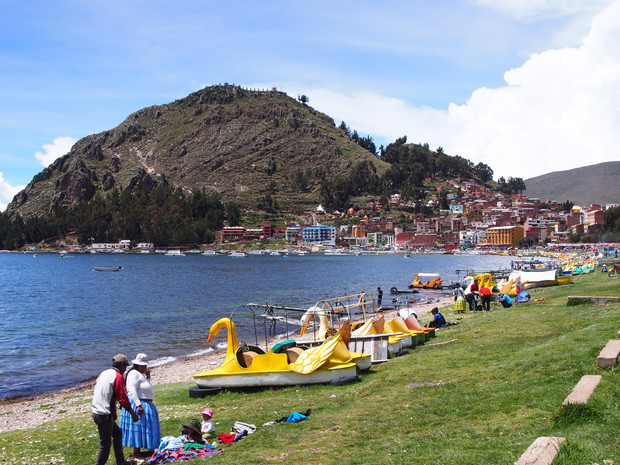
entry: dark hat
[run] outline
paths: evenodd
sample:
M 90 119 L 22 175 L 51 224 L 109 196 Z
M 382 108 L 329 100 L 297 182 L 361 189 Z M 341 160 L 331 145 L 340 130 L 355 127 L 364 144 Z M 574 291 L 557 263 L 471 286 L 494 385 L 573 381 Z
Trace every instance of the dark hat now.
M 197 419 L 192 419 L 182 425 L 184 428 L 191 429 L 200 434 L 201 432 L 201 422 Z
M 112 358 L 112 362 L 115 363 L 124 363 L 128 365 L 129 365 L 129 363 L 128 359 L 125 355 L 121 354 L 117 354 Z

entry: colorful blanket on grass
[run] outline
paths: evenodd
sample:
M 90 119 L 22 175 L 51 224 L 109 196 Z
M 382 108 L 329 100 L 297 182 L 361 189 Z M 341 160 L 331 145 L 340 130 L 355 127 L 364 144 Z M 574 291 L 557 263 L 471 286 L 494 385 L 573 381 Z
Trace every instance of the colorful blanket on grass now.
M 204 458 L 223 451 L 223 449 L 216 449 L 214 446 L 188 442 L 180 448 L 162 450 L 152 455 L 146 463 L 149 465 L 164 464 L 176 462 L 188 461 L 195 458 Z

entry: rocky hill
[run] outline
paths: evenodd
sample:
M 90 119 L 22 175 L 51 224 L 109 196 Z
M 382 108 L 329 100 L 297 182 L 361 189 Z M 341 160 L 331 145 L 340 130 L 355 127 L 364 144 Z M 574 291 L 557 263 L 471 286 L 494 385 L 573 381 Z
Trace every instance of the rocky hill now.
M 151 189 L 157 184 L 169 184 L 187 191 L 198 189 L 219 193 L 224 201 L 235 201 L 245 208 L 253 209 L 261 199 L 268 195 L 276 201 L 281 211 L 298 211 L 317 206 L 321 181 L 342 176 L 357 162 L 368 161 L 374 165 L 378 173 L 384 172 L 388 165 L 352 141 L 345 131 L 337 128 L 331 118 L 278 91 L 251 91 L 235 86 L 224 85 L 208 87 L 169 104 L 149 107 L 132 114 L 116 128 L 80 139 L 68 154 L 60 158 L 33 178 L 26 188 L 16 196 L 7 208 L 7 214 L 28 217 L 48 213 L 58 206 L 71 206 L 116 188 L 126 192 Z
M 620 202 L 620 162 L 606 162 L 598 164 L 587 166 L 570 170 L 560 171 L 550 173 L 525 180 L 525 184 L 527 189 L 524 193 L 530 197 L 535 197 L 543 200 L 548 199 L 563 202 L 568 200 L 580 206 L 587 206 L 593 204 L 607 204 Z

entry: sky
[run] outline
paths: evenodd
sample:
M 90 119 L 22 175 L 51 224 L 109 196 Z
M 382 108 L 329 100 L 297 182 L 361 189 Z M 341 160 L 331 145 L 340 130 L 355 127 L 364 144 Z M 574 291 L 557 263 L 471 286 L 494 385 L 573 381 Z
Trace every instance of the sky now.
M 133 112 L 148 106 L 168 103 L 210 85 L 227 83 L 260 89 L 275 87 L 293 97 L 306 94 L 311 106 L 384 146 L 405 135 L 411 143 L 428 143 L 429 147 L 491 166 L 495 176 L 528 178 L 547 173 L 620 159 L 613 148 L 620 145 L 620 0 L 383 0 L 245 1 L 233 0 L 0 0 L 0 212 L 33 177 L 85 136 L 114 128 Z

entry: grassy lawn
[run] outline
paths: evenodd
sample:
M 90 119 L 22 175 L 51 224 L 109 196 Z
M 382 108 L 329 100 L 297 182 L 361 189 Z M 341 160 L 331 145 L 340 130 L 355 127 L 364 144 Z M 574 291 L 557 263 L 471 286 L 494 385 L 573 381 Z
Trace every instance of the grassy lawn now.
M 460 325 L 440 330 L 437 338 L 405 355 L 378 366 L 356 383 L 338 387 L 329 385 L 262 390 L 251 392 L 226 392 L 204 399 L 190 399 L 187 393 L 193 382 L 156 386 L 163 435 L 180 435 L 180 425 L 209 405 L 215 411 L 218 433 L 228 432 L 235 420 L 256 424 L 258 431 L 240 442 L 224 446 L 225 451 L 208 459 L 197 459 L 190 463 L 309 464 L 406 464 L 450 465 L 513 464 L 534 440 L 541 436 L 561 436 L 567 439 L 553 465 L 591 464 L 620 459 L 620 385 L 617 369 L 598 370 L 595 358 L 609 339 L 615 338 L 619 328 L 620 304 L 566 306 L 567 295 L 620 295 L 620 277 L 612 278 L 600 273 L 575 277 L 575 284 L 532 290 L 532 297 L 546 300 L 504 309 L 458 315 L 444 308 L 448 322 L 459 319 Z M 49 464 L 62 457 L 67 464 L 92 464 L 99 443 L 95 427 L 88 414 L 46 424 L 34 429 L 0 434 L 0 463 Z M 562 408 L 562 402 L 585 374 L 601 374 L 604 378 L 586 407 Z M 313 413 L 305 422 L 262 427 L 263 423 L 312 407 Z

